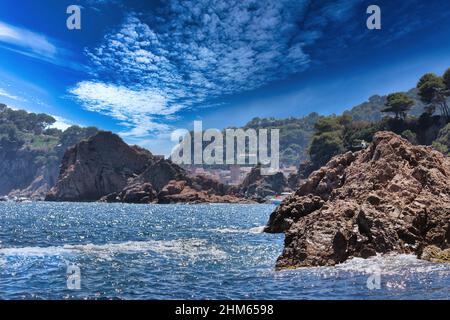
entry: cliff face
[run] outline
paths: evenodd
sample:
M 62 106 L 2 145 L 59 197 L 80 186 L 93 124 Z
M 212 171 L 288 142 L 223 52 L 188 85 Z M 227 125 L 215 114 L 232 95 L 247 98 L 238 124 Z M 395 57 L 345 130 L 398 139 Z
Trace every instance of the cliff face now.
M 66 151 L 62 163 L 58 181 L 48 194 L 45 200 L 52 201 L 94 201 L 137 203 L 218 202 L 240 202 L 240 198 L 230 194 L 228 187 L 213 180 L 204 177 L 190 176 L 181 168 L 170 161 L 156 157 L 146 150 L 135 146 L 129 146 L 116 135 L 109 132 L 100 132 L 96 135 L 81 142 Z
M 312 173 L 307 180 L 302 183 L 294 195 L 288 198 L 271 216 L 265 232 L 286 232 L 285 248 L 277 263 L 278 268 L 293 267 L 333 265 L 352 257 L 369 257 L 379 253 L 395 252 L 400 253 L 414 253 L 425 259 L 433 260 L 433 256 L 442 256 L 450 246 L 450 159 L 429 147 L 412 145 L 407 141 L 390 132 L 380 132 L 375 135 L 372 145 L 367 149 L 355 154 L 350 152 L 333 158 L 327 165 Z
M 44 199 L 46 195 L 49 191 L 55 184 L 58 176 L 58 166 L 55 164 L 51 164 L 53 165 L 44 166 L 36 170 L 35 176 L 30 184 L 26 183 L 24 188 L 15 189 L 9 193 L 9 197 L 24 197 L 35 200 L 40 200 Z M 29 172 L 35 172 L 33 171 L 28 168 Z
M 35 153 L 24 150 L 15 150 L 12 152 L 2 152 L 0 149 L 0 174 L 1 178 L 0 189 L 0 195 L 6 195 L 16 189 L 24 189 L 30 186 L 34 179 L 39 168 L 34 162 L 36 157 Z
M 44 199 L 49 190 L 55 184 L 58 177 L 58 161 L 51 161 L 44 165 L 38 163 L 36 160 L 40 158 L 46 152 L 25 149 L 21 149 L 10 152 L 3 152 L 0 147 L 0 195 L 7 195 L 10 197 L 26 197 L 35 200 L 40 200 Z

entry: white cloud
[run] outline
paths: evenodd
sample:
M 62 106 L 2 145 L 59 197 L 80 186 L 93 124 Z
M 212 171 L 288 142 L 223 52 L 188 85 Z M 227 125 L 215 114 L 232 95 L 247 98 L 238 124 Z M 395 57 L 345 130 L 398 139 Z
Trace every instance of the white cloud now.
M 79 63 L 72 61 L 70 51 L 66 49 L 64 44 L 39 33 L 20 27 L 11 25 L 0 21 L 0 47 L 19 54 L 41 60 L 53 64 L 75 70 L 85 70 L 86 67 L 79 64 Z
M 5 97 L 12 100 L 23 101 L 24 101 L 24 99 L 17 96 L 11 94 L 7 91 L 4 89 L 0 88 L 0 95 L 1 97 Z
M 216 98 L 255 89 L 304 70 L 309 66 L 311 59 L 305 48 L 321 37 L 322 33 L 311 33 L 326 28 L 331 23 L 345 16 L 345 8 L 336 13 L 331 9 L 339 4 L 348 3 L 348 0 L 329 1 L 320 7 L 331 12 L 323 15 L 317 22 L 309 10 L 309 1 L 287 0 L 274 1 L 268 0 L 202 0 L 190 1 L 172 0 L 163 3 L 157 15 L 147 15 L 129 14 L 119 27 L 105 36 L 103 41 L 98 47 L 85 51 L 91 62 L 91 74 L 94 80 L 80 83 L 72 92 L 84 105 L 89 110 L 112 116 L 132 129 L 127 133 L 132 136 L 145 135 L 146 130 L 159 131 L 166 128 L 156 116 L 174 116 L 176 112 L 186 108 L 208 106 Z M 152 123 L 148 126 L 137 120 L 133 115 Z
M 36 55 L 42 56 L 48 58 L 52 58 L 56 56 L 57 50 L 56 46 L 54 45 L 44 36 L 26 29 L 17 27 L 1 22 L 0 23 L 0 42 L 18 47 L 27 51 L 30 51 Z
M 64 131 L 73 125 L 72 121 L 71 121 L 59 116 L 52 115 L 53 118 L 55 118 L 56 122 L 48 128 L 55 128 Z
M 148 136 L 150 132 L 155 134 L 163 132 L 168 132 L 171 128 L 170 126 L 162 123 L 155 122 L 152 117 L 144 115 L 139 115 L 141 116 L 135 117 L 131 120 L 132 124 L 123 124 L 127 127 L 132 127 L 132 129 L 128 131 L 119 132 L 120 136 L 133 138 L 134 137 L 143 137 Z
M 83 105 L 86 110 L 93 111 L 110 116 L 120 121 L 123 126 L 131 128 L 128 132 L 123 132 L 122 135 L 127 136 L 146 136 L 150 132 L 159 132 L 169 130 L 170 126 L 156 122 L 153 117 L 164 116 L 169 116 L 177 112 L 181 106 L 174 104 L 169 104 L 166 96 L 155 90 L 150 89 L 134 90 L 121 86 L 99 82 L 91 82 L 87 81 L 80 83 L 70 91 Z
M 171 110 L 166 110 L 167 106 L 165 97 L 153 90 L 149 90 L 135 91 L 122 86 L 118 86 L 111 84 L 107 84 L 99 82 L 91 82 L 87 81 L 80 83 L 73 89 L 70 92 L 76 95 L 81 100 L 90 102 L 86 106 L 87 110 L 96 111 L 102 113 L 110 113 L 121 120 L 127 116 L 136 112 L 141 113 L 166 114 Z

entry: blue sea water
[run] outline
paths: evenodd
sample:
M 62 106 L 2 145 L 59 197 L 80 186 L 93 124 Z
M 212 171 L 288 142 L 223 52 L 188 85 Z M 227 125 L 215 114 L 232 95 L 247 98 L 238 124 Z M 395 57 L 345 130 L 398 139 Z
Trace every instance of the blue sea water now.
M 148 205 L 57 203 L 0 203 L 0 299 L 448 299 L 450 295 L 450 265 L 424 262 L 408 255 L 376 257 L 368 260 L 354 259 L 335 267 L 308 268 L 278 272 L 274 270 L 275 262 L 283 247 L 283 235 L 263 234 L 261 230 L 275 206 L 269 205 Z M 72 290 L 74 282 L 68 281 L 68 268 L 79 267 L 80 290 Z M 375 281 L 372 286 L 366 286 L 369 278 Z

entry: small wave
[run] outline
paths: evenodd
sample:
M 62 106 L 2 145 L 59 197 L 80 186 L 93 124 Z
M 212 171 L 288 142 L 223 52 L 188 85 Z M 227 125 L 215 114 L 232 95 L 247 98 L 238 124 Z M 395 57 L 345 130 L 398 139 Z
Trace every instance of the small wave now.
M 265 226 L 257 226 L 259 227 L 254 227 L 249 229 L 229 228 L 220 228 L 210 229 L 209 231 L 213 232 L 222 233 L 252 233 L 254 234 L 263 233 Z
M 223 259 L 227 256 L 225 252 L 214 246 L 209 245 L 206 240 L 196 239 L 178 239 L 180 240 L 158 241 L 154 240 L 146 241 L 131 241 L 119 243 L 110 243 L 99 245 L 94 244 L 72 245 L 41 247 L 22 247 L 0 248 L 0 255 L 11 256 L 15 255 L 20 256 L 40 256 L 59 255 L 79 253 L 99 255 L 100 256 L 107 256 L 118 253 L 154 252 L 160 254 L 176 254 L 177 256 L 193 258 L 204 256 L 211 256 L 217 259 Z
M 266 226 L 259 226 L 257 227 L 252 228 L 248 231 L 250 231 L 250 233 L 263 233 Z
M 437 271 L 450 271 L 448 264 L 440 264 L 432 263 L 419 259 L 414 254 L 378 254 L 378 255 L 367 259 L 359 258 L 354 258 L 349 260 L 342 264 L 335 266 L 338 270 L 354 272 L 369 273 L 378 270 L 384 274 L 401 274 L 402 272 L 425 273 Z

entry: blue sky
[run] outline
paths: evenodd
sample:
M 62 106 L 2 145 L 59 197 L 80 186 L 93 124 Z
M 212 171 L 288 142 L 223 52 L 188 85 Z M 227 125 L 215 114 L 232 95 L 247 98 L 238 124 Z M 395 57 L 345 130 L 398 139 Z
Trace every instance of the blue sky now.
M 20 0 L 1 0 L 0 8 L 0 101 L 13 107 L 55 115 L 61 128 L 68 124 L 92 125 L 119 133 L 126 141 L 144 146 L 156 153 L 168 154 L 171 146 L 170 133 L 177 128 L 191 128 L 193 120 L 203 120 L 204 128 L 220 128 L 243 125 L 254 117 L 298 117 L 314 111 L 324 114 L 338 113 L 368 99 L 372 95 L 413 88 L 418 78 L 425 72 L 441 73 L 450 66 L 450 5 L 447 0 L 409 1 L 317 0 L 200 0 L 192 1 L 170 0 L 163 1 L 73 0 Z M 73 4 L 82 6 L 82 30 L 66 29 L 66 8 Z M 366 8 L 371 4 L 380 5 L 382 12 L 382 30 L 366 29 Z

